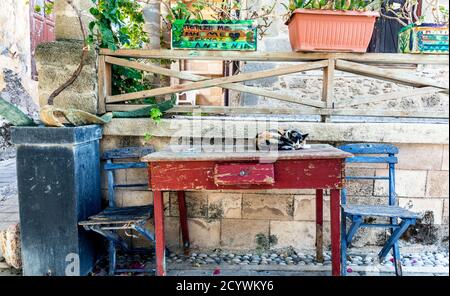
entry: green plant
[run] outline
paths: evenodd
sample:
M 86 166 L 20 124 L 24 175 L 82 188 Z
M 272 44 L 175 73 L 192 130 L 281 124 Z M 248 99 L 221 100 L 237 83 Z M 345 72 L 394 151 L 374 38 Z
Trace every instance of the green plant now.
M 167 0 L 162 0 L 161 3 L 167 7 L 168 15 L 164 16 L 164 20 L 170 29 L 173 22 L 177 19 L 181 19 L 190 20 L 190 19 L 203 20 L 204 18 L 203 12 L 206 9 L 212 12 L 209 17 L 215 20 L 239 20 L 244 18 L 247 20 L 252 20 L 256 21 L 260 38 L 262 38 L 273 22 L 273 19 L 276 17 L 274 13 L 275 9 L 278 4 L 279 0 L 274 0 L 271 5 L 266 5 L 256 8 L 252 6 L 244 8 L 241 3 L 241 1 L 231 0 L 233 1 L 223 1 L 221 2 L 209 0 L 196 0 L 192 2 L 190 6 L 179 0 L 172 4 L 173 1 Z
M 364 11 L 373 9 L 372 2 L 375 1 L 359 0 L 290 0 L 289 5 L 283 4 L 290 13 L 297 9 L 310 9 L 333 10 L 349 10 Z
M 121 48 L 139 48 L 149 41 L 144 29 L 145 23 L 142 12 L 142 8 L 140 4 L 131 0 L 91 0 L 95 7 L 90 8 L 89 12 L 95 19 L 89 23 L 89 28 L 88 43 L 93 44 L 96 40 L 101 48 L 107 48 L 114 50 Z

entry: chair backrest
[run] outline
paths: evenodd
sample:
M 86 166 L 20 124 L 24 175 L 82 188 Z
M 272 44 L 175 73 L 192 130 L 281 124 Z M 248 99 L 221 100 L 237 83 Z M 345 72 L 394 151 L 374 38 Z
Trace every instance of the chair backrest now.
M 387 144 L 371 144 L 364 143 L 360 144 L 349 144 L 338 147 L 339 149 L 357 155 L 346 160 L 347 163 L 368 163 L 387 164 L 389 168 L 389 172 L 388 176 L 346 176 L 346 179 L 351 180 L 387 180 L 389 183 L 389 205 L 396 205 L 395 182 L 395 164 L 399 162 L 395 155 L 398 154 L 399 150 L 396 146 Z M 342 203 L 345 204 L 346 191 L 343 195 Z
M 129 147 L 125 148 L 121 148 L 105 151 L 102 156 L 102 160 L 106 161 L 104 168 L 107 174 L 108 184 L 108 199 L 109 207 L 115 207 L 115 189 L 118 188 L 145 187 L 149 186 L 147 183 L 135 184 L 115 184 L 115 178 L 114 171 L 117 170 L 133 169 L 142 168 L 146 168 L 147 164 L 140 161 L 140 158 L 151 153 L 155 152 L 154 147 Z M 114 162 L 114 160 L 127 160 L 123 162 Z

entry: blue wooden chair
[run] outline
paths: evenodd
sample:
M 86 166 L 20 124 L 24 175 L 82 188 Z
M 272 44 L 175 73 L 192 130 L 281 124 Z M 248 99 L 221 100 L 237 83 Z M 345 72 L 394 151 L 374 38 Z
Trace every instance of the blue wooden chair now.
M 147 183 L 143 184 L 119 184 L 115 183 L 115 171 L 120 170 L 142 168 L 146 168 L 148 164 L 138 161 L 142 157 L 155 151 L 152 147 L 133 147 L 127 148 L 116 149 L 104 152 L 102 159 L 106 162 L 103 169 L 106 171 L 108 183 L 108 207 L 97 215 L 89 217 L 87 221 L 78 222 L 87 230 L 93 231 L 103 236 L 108 240 L 109 266 L 109 275 L 125 272 L 153 272 L 153 270 L 133 269 L 116 269 L 116 248 L 119 247 L 126 252 L 139 251 L 136 249 L 132 249 L 117 233 L 118 229 L 126 231 L 134 230 L 145 238 L 151 241 L 155 240 L 154 234 L 145 229 L 146 222 L 153 217 L 153 206 L 116 207 L 115 198 L 115 190 L 118 188 L 137 188 L 142 187 L 148 189 Z M 125 162 L 113 162 L 116 160 L 121 160 Z M 137 159 L 135 162 L 128 159 Z
M 346 266 L 347 258 L 347 246 L 351 244 L 352 239 L 357 231 L 359 227 L 377 227 L 390 229 L 391 235 L 382 249 L 379 254 L 379 259 L 383 260 L 392 248 L 393 252 L 394 262 L 396 275 L 401 276 L 402 274 L 400 254 L 398 244 L 398 240 L 410 225 L 414 225 L 419 215 L 403 208 L 399 207 L 397 203 L 395 189 L 395 165 L 397 161 L 398 148 L 392 145 L 374 144 L 350 144 L 348 145 L 340 146 L 339 149 L 359 156 L 347 159 L 346 163 L 377 163 L 388 164 L 389 170 L 388 176 L 347 176 L 346 180 L 385 180 L 389 182 L 389 193 L 387 205 L 363 205 L 347 204 L 346 200 L 347 194 L 346 188 L 342 189 L 341 200 L 341 213 L 342 217 L 341 234 L 341 253 L 342 275 L 346 275 L 347 270 Z M 365 223 L 362 217 L 380 217 L 389 218 L 390 223 L 380 224 Z M 347 232 L 347 219 L 351 220 L 351 224 Z

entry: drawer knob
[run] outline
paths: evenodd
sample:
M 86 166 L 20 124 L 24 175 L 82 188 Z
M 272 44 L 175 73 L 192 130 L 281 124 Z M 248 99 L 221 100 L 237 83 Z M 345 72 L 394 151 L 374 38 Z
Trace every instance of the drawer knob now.
M 245 171 L 245 170 L 241 170 L 240 172 L 240 176 L 245 176 L 249 174 Z

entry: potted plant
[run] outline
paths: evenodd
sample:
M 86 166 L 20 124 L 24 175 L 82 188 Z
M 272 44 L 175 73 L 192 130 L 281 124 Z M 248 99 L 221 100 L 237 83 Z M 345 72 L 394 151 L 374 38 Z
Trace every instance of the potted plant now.
M 384 7 L 385 13 L 382 13 L 383 17 L 395 20 L 404 26 L 400 31 L 398 35 L 398 52 L 403 53 L 416 53 L 439 54 L 449 54 L 449 11 L 443 6 L 439 6 L 438 0 L 425 0 L 424 11 L 431 9 L 431 15 L 434 19 L 434 23 L 426 23 L 424 16 L 418 16 L 419 4 L 419 0 L 405 0 L 403 4 L 396 3 L 392 3 L 388 0 Z
M 248 51 L 257 51 L 257 38 L 263 36 L 272 23 L 273 13 L 276 7 L 277 1 L 270 5 L 265 5 L 258 9 L 248 8 L 243 8 L 238 1 L 223 2 L 217 3 L 213 1 L 203 0 L 185 1 L 177 0 L 172 4 L 166 1 L 162 1 L 168 11 L 165 21 L 171 29 L 172 49 L 215 50 Z M 244 20 L 240 19 L 242 14 L 246 14 L 247 18 Z
M 286 24 L 289 28 L 289 35 L 292 48 L 295 51 L 336 51 L 359 52 L 366 52 L 372 35 L 376 19 L 380 14 L 376 11 L 372 11 L 377 8 L 374 1 L 356 0 L 290 0 L 290 5 L 285 7 L 289 10 L 289 18 Z

